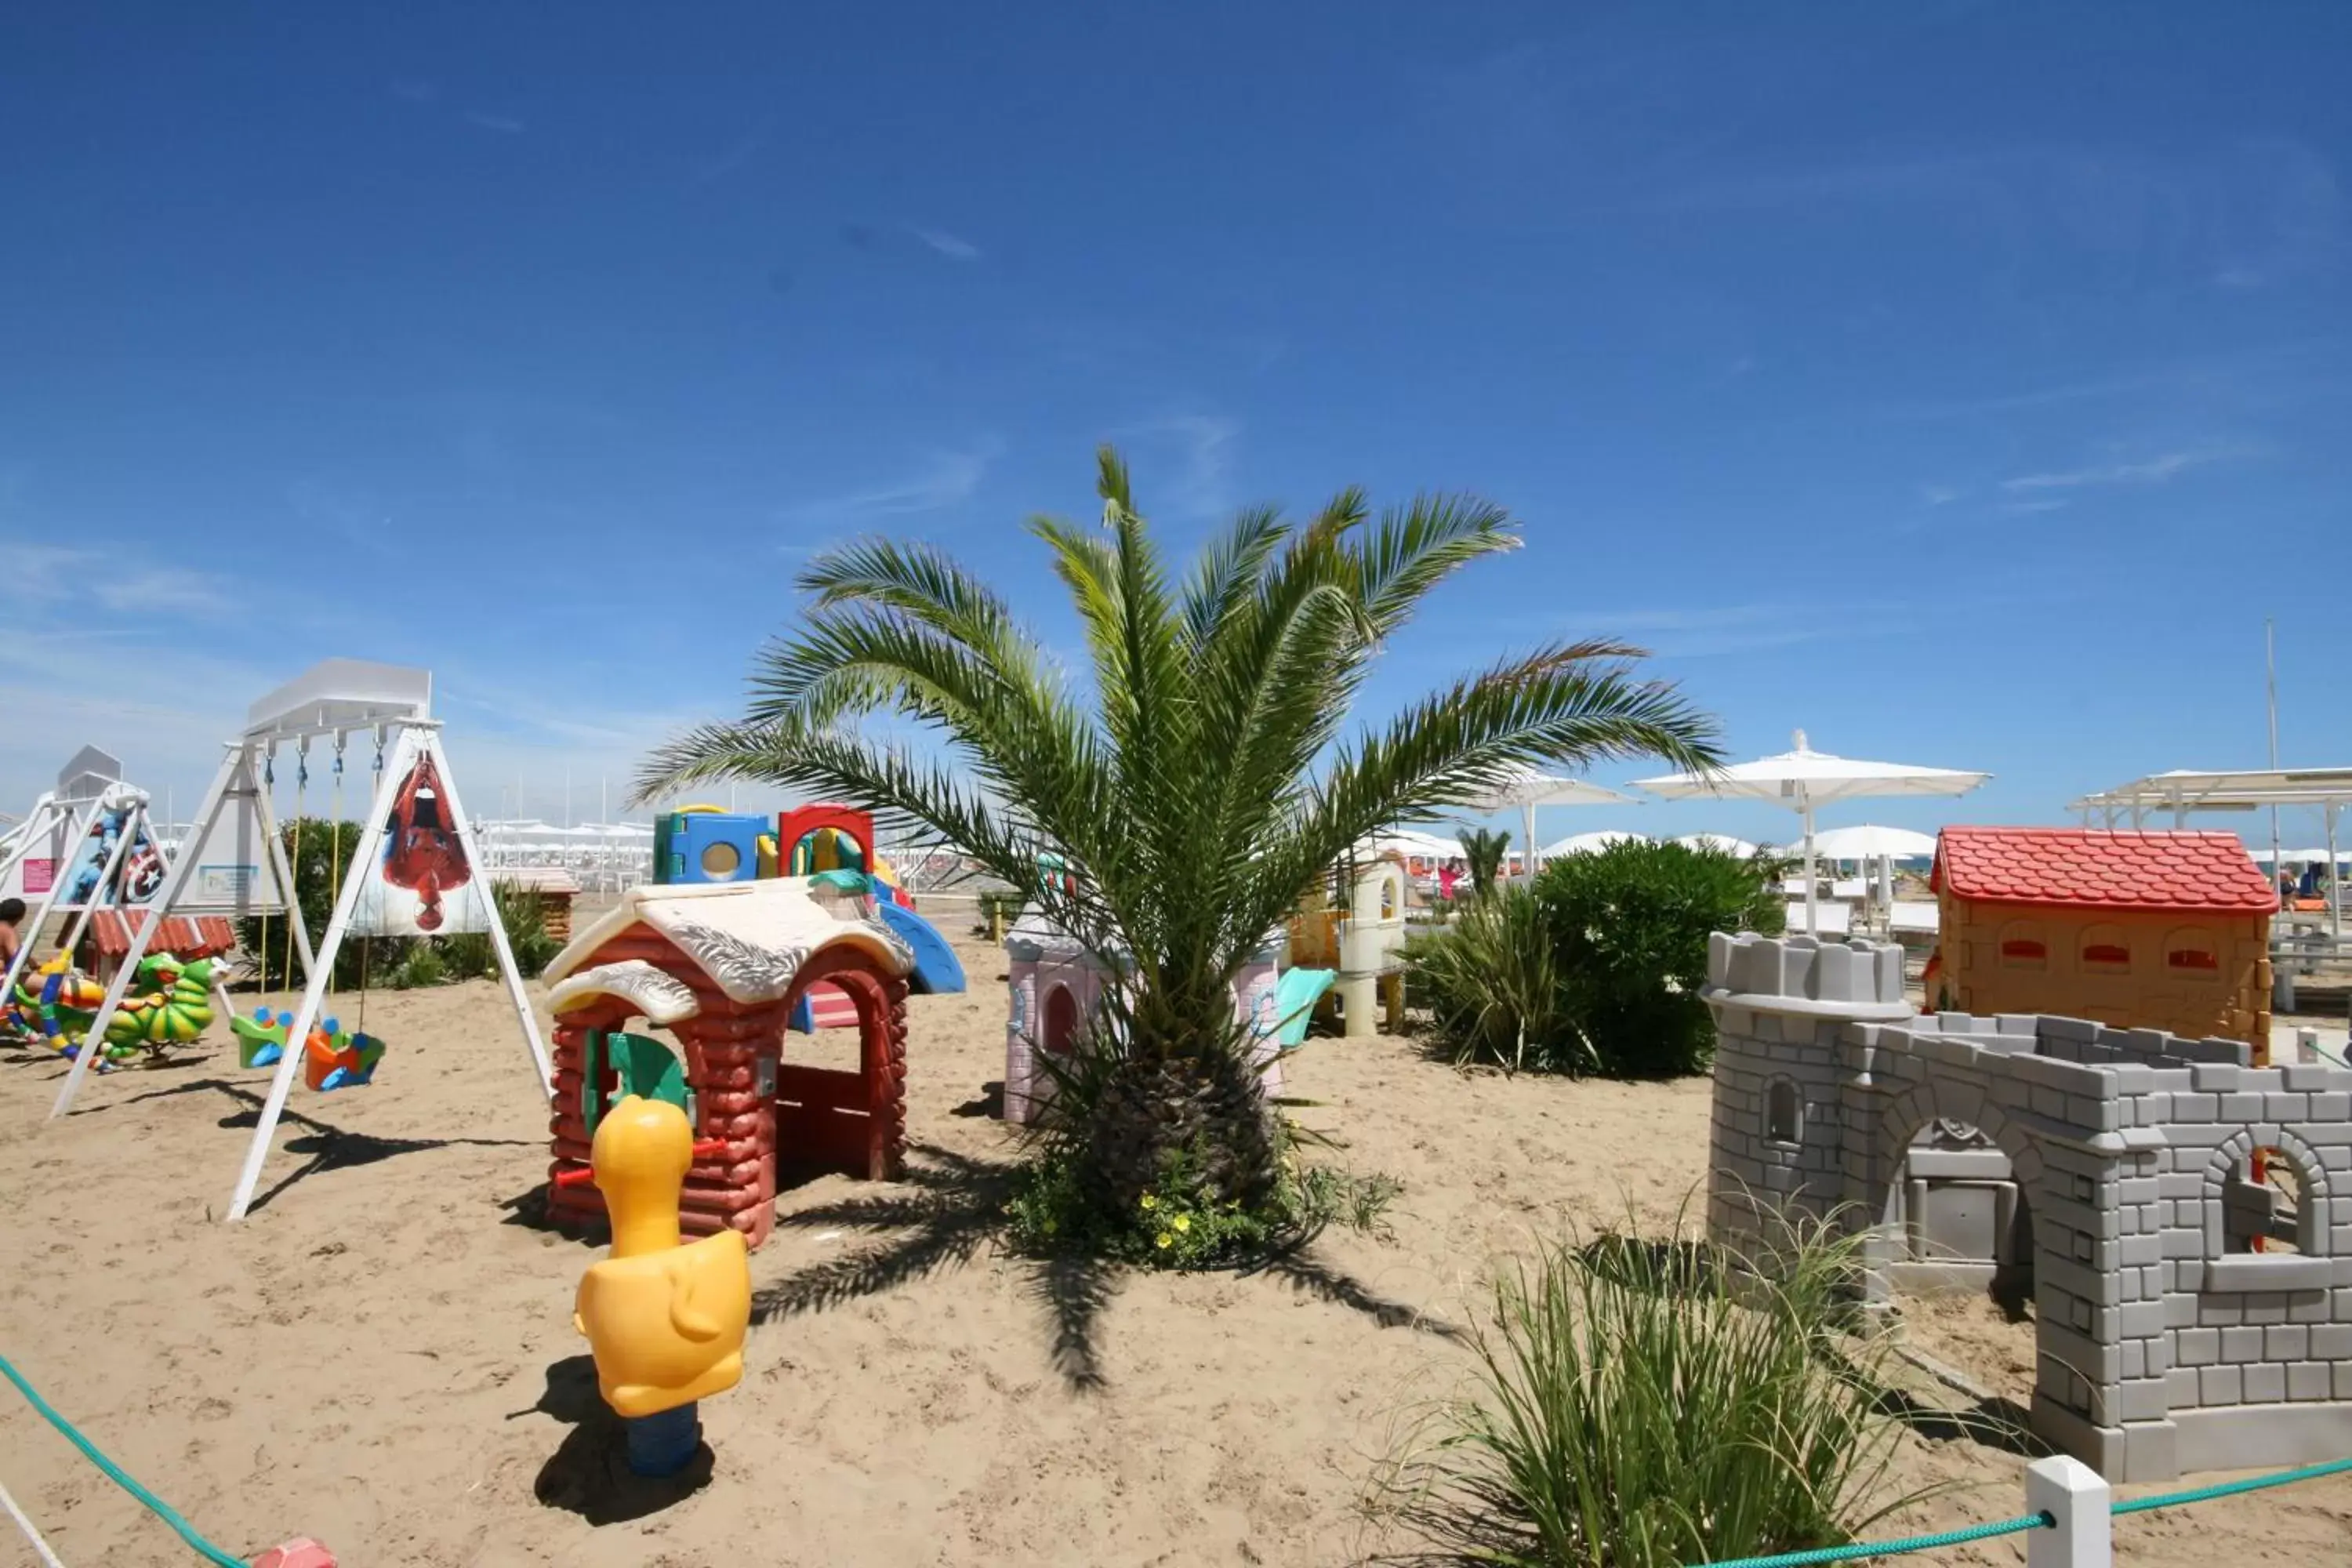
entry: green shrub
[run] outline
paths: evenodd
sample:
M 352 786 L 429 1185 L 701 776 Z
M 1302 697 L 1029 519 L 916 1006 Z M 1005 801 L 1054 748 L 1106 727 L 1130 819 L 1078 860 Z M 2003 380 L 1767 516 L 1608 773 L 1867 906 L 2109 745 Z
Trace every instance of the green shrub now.
M 450 977 L 443 956 L 432 942 L 417 942 L 411 947 L 400 964 L 390 972 L 388 982 L 393 989 L 401 990 L 433 987 L 446 983 Z
M 1706 979 L 1709 934 L 1716 931 L 1778 933 L 1783 929 L 1786 907 L 1764 868 L 1748 858 L 1670 843 L 1626 840 L 1592 854 L 1564 857 L 1544 868 L 1535 893 L 1552 934 L 1569 1008 L 1604 1071 L 1616 1076 L 1659 1077 L 1705 1072 L 1711 1062 L 1715 1038 L 1712 1017 L 1699 994 Z
M 308 934 L 315 944 L 323 940 L 337 895 L 347 878 L 361 837 L 361 824 L 307 817 L 279 826 Z M 238 921 L 238 945 L 258 966 L 263 990 L 299 989 L 302 979 L 299 955 L 290 943 L 291 922 L 282 914 Z M 354 988 L 370 976 L 379 981 L 401 962 L 408 944 L 406 939 L 383 938 L 368 942 L 350 938 L 337 955 L 332 983 L 337 990 Z
M 505 931 L 518 970 L 525 979 L 538 977 L 562 947 L 547 931 L 540 896 L 535 890 L 502 882 L 491 882 L 490 890 L 495 910 Z M 496 947 L 488 931 L 433 939 L 442 956 L 447 978 L 455 982 L 497 974 Z
M 1717 931 L 1780 931 L 1784 914 L 1769 863 L 1677 845 L 1628 839 L 1591 854 L 1564 857 L 1546 866 L 1532 892 L 1516 883 L 1473 903 L 1444 931 L 1410 940 L 1404 953 L 1413 994 L 1429 1008 L 1433 1034 L 1459 1060 L 1493 1062 L 1509 1068 L 1653 1078 L 1706 1071 L 1714 1047 L 1713 1020 L 1699 994 L 1705 980 L 1708 933 Z
M 1491 896 L 1469 900 L 1451 924 L 1438 931 L 1410 936 L 1402 953 L 1412 994 L 1430 1009 L 1434 1030 L 1458 1060 L 1490 1062 L 1515 1070 L 1586 1071 L 1600 1065 L 1568 1011 L 1567 994 L 1555 956 L 1555 941 L 1534 896 L 1521 884 L 1506 884 Z
M 1857 1243 L 1812 1229 L 1791 1234 L 1771 1260 L 1772 1279 L 1748 1275 L 1674 1232 L 1646 1237 L 1636 1229 L 1586 1246 L 1559 1244 L 1500 1277 L 1477 1338 L 1469 1392 L 1431 1411 L 1380 1486 L 1374 1501 L 1454 1559 L 1546 1568 L 1658 1568 L 1843 1543 L 1921 1493 L 1883 1500 L 1897 1430 L 1876 1408 L 1885 1342 L 1847 1339 L 1847 1293 L 1859 1259 Z

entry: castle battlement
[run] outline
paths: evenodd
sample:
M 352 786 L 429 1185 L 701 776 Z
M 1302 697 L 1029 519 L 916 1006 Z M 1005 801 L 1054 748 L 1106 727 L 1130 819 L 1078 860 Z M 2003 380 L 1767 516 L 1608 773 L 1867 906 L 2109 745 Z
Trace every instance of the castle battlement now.
M 2117 1480 L 2159 1479 L 2193 1469 L 2303 1461 L 2352 1451 L 2352 1068 L 2328 1063 L 2253 1067 L 2244 1043 L 2035 1015 L 1919 1014 L 1903 998 L 1900 949 L 1873 942 L 1719 933 L 1712 938 L 1706 998 L 1718 1024 L 1708 1223 L 1717 1241 L 1762 1258 L 1782 1216 L 1800 1214 L 1864 1237 L 1867 1298 L 1882 1305 L 1904 1289 L 2012 1289 L 2033 1300 L 2039 1348 L 2033 1424 L 2042 1436 Z

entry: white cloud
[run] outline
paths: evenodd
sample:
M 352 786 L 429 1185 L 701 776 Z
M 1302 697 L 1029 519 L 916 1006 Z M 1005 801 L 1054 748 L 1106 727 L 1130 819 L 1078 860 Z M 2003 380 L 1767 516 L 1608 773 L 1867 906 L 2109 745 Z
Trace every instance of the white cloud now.
M 2050 512 L 2066 509 L 2070 503 L 2063 499 L 2041 499 L 2004 502 L 2000 509 L 2002 512 L 2011 514 L 2033 514 Z
M 765 142 L 767 132 L 764 127 L 740 140 L 720 155 L 698 168 L 693 174 L 693 183 L 699 185 L 716 183 L 743 167 L 758 153 Z
M 523 133 L 527 129 L 525 122 L 516 118 L 480 111 L 467 111 L 463 117 L 467 122 L 478 128 L 499 134 L 515 135 Z
M 946 231 L 916 227 L 910 230 L 918 239 L 938 253 L 959 261 L 979 260 L 982 254 L 979 247 L 959 236 Z
M 1961 499 L 1964 493 L 1960 489 L 1952 486 L 1930 483 L 1919 486 L 1919 498 L 1924 504 L 1932 507 L 1948 505 Z
M 1834 637 L 1878 635 L 1901 630 L 1900 617 L 1890 612 L 1875 618 L 1862 607 L 1826 617 L 1815 607 L 1776 601 L 1719 605 L 1655 606 L 1643 608 L 1596 607 L 1566 610 L 1548 617 L 1538 629 L 1547 637 L 1606 637 L 1636 643 L 1656 657 L 1698 658 L 1805 644 Z
M 1217 517 L 1234 509 L 1231 487 L 1232 457 L 1243 428 L 1238 419 L 1208 413 L 1182 413 L 1123 427 L 1113 433 L 1115 444 L 1139 447 L 1130 459 L 1141 510 L 1178 518 Z
M 72 619 L 71 605 L 79 605 L 123 615 L 194 616 L 222 611 L 231 603 L 226 582 L 209 574 L 173 567 L 151 567 L 136 564 L 136 556 L 16 541 L 0 543 L 0 558 L 7 561 L 22 603 L 47 604 L 64 612 L 52 611 L 51 619 Z
M 2245 455 L 2234 447 L 2175 450 L 2144 461 L 2108 464 L 2067 470 L 2024 475 L 2001 481 L 2001 489 L 2012 492 L 2102 486 L 2162 484 L 2189 470 Z
M 868 525 L 881 519 L 943 511 L 970 501 L 1004 447 L 1000 437 L 986 437 L 964 449 L 936 452 L 905 479 L 864 489 L 789 504 L 779 510 L 778 517 L 786 522 L 848 529 Z

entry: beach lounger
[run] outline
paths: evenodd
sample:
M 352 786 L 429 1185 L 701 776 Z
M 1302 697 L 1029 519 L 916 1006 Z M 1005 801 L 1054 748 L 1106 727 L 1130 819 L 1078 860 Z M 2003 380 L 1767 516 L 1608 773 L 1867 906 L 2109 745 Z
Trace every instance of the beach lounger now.
M 1822 936 L 1845 936 L 1851 934 L 1853 924 L 1853 910 L 1850 905 L 1824 899 L 1817 904 L 1815 931 Z M 1802 933 L 1807 930 L 1805 901 L 1801 898 L 1790 901 L 1787 906 L 1787 928 L 1790 932 Z
M 1939 906 L 1934 901 L 1897 900 L 1891 907 L 1889 924 L 1890 931 L 1895 933 L 1933 934 L 1939 931 Z

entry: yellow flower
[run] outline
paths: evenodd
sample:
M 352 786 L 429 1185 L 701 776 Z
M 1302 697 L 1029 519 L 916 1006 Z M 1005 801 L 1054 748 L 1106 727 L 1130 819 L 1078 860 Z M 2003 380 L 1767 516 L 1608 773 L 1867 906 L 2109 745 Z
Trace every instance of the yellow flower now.
M 1140 1207 L 1147 1212 L 1155 1209 L 1158 1205 L 1158 1200 L 1154 1194 L 1147 1193 L 1140 1198 Z
M 1189 1231 L 1191 1221 L 1189 1215 L 1178 1215 L 1172 1220 L 1173 1228 L 1181 1233 Z
M 1156 1247 L 1161 1249 L 1165 1249 L 1172 1246 L 1173 1237 L 1168 1233 L 1162 1231 L 1156 1238 Z

